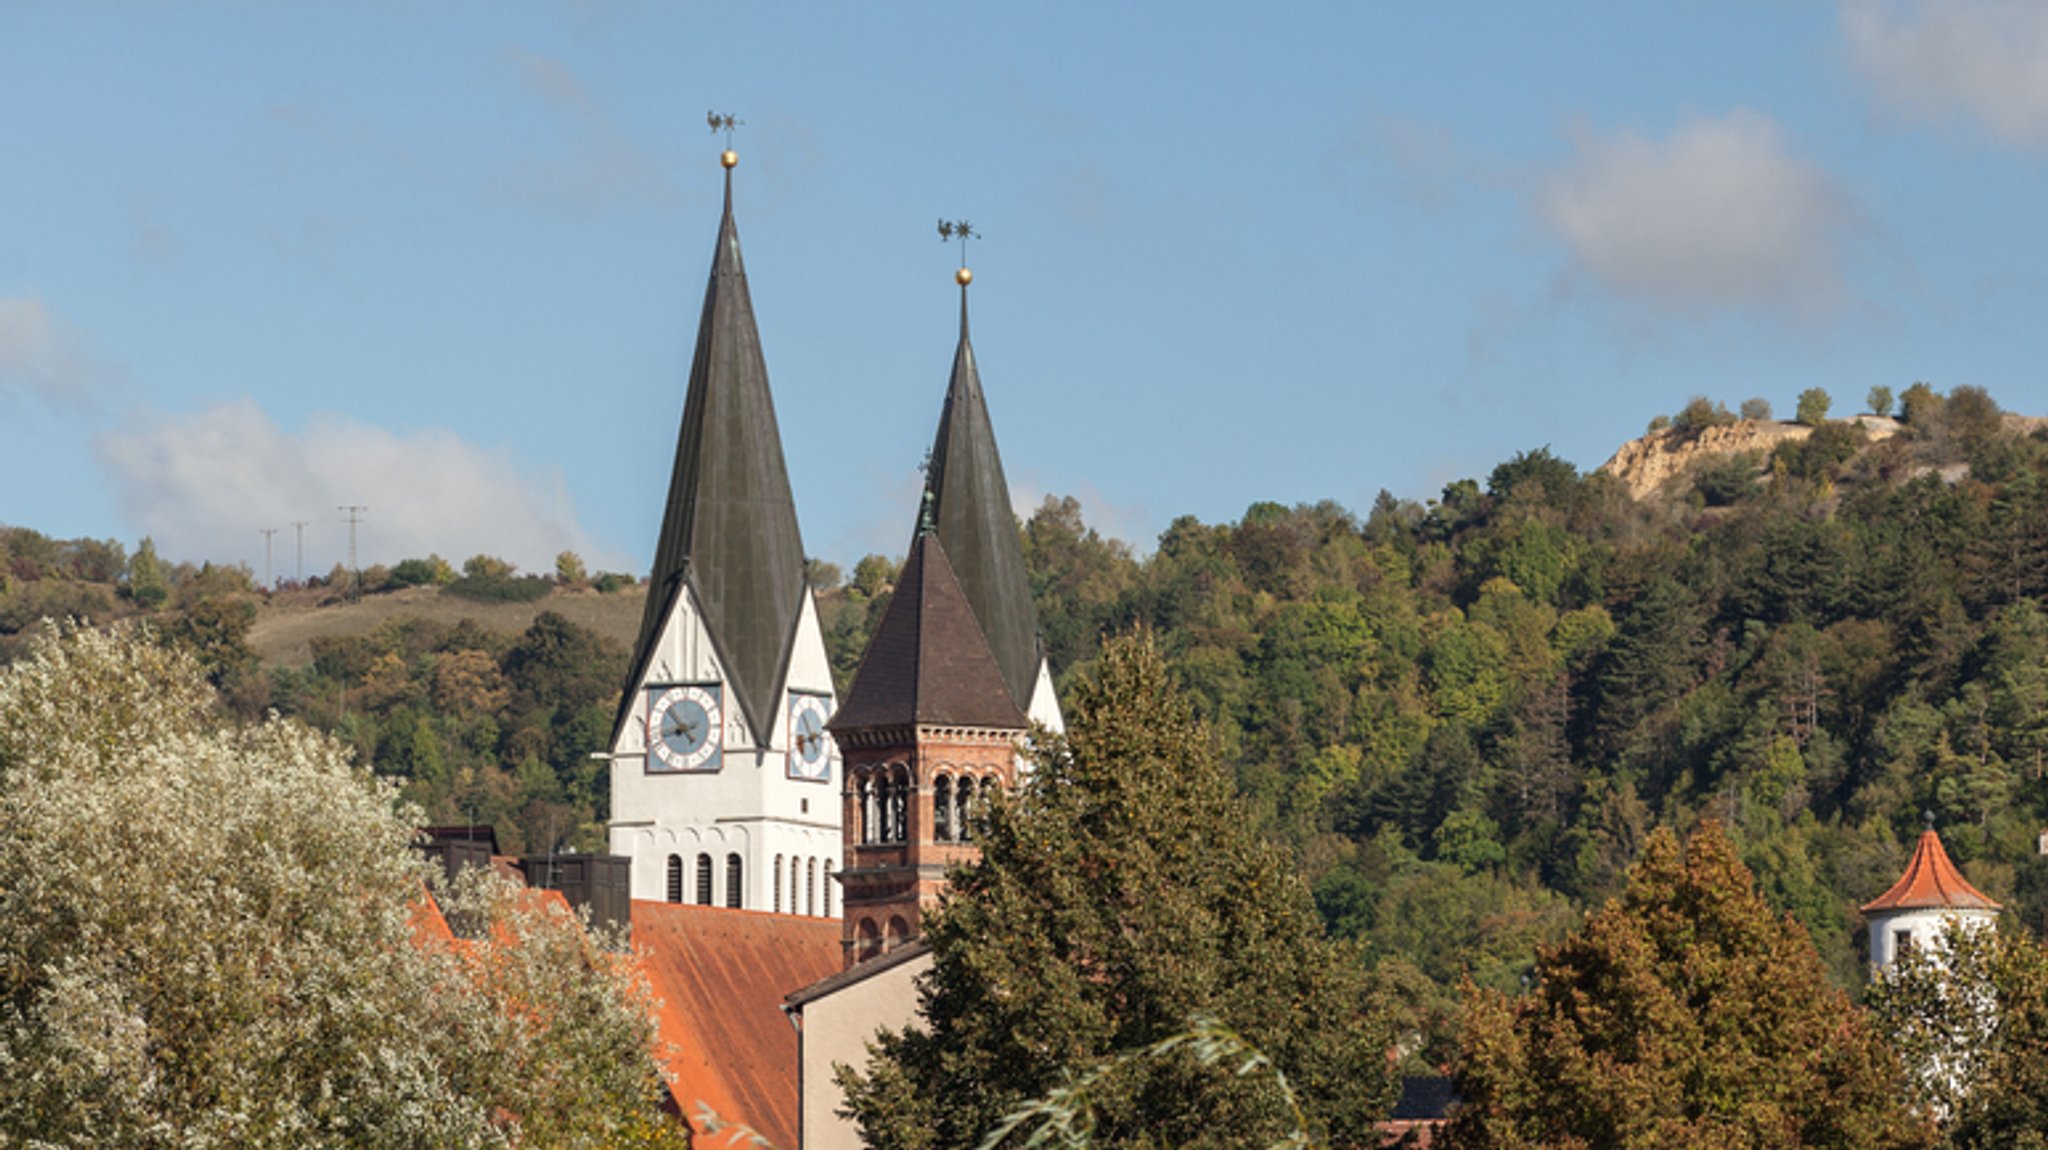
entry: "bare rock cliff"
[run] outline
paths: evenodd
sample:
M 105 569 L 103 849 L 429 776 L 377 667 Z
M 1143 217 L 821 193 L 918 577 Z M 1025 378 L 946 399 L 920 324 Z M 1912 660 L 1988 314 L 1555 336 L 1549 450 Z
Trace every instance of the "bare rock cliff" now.
M 1802 440 L 1812 434 L 1813 428 L 1793 422 L 1739 420 L 1690 433 L 1673 430 L 1656 432 L 1624 444 L 1599 470 L 1624 482 L 1633 497 L 1640 500 L 1652 494 L 1672 478 L 1686 473 L 1700 460 L 1753 451 L 1765 456 L 1782 442 Z M 1900 425 L 1892 419 L 1864 414 L 1851 420 L 1863 426 L 1871 442 L 1887 438 L 1897 433 Z

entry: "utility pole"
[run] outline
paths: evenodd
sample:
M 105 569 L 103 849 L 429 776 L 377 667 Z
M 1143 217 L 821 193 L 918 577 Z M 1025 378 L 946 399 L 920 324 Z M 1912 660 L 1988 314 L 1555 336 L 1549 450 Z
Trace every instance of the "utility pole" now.
M 348 564 L 352 579 L 350 594 L 351 601 L 360 600 L 360 570 L 357 563 L 357 527 L 360 521 L 360 513 L 368 511 L 368 507 L 363 505 L 342 505 L 337 508 L 348 513 L 349 535 L 349 545 Z
M 273 590 L 272 552 L 273 538 L 279 529 L 275 528 L 264 528 L 259 530 L 266 540 L 264 589 L 268 591 Z
M 303 530 L 309 521 L 292 521 L 291 525 L 295 528 L 297 540 L 296 553 L 295 581 L 303 585 L 304 580 L 303 565 Z

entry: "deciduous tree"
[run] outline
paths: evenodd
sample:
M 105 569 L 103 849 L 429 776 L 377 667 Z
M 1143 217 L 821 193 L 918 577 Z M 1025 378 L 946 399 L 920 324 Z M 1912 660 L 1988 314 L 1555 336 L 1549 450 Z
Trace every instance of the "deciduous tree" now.
M 1457 1076 L 1464 1104 L 1445 1133 L 1456 1150 L 1524 1148 L 1801 1147 L 1917 1147 L 1931 1145 L 1931 1127 L 1909 1110 L 1899 1061 L 1868 1019 L 1828 982 L 1804 929 L 1759 899 L 1733 844 L 1709 821 L 1683 846 L 1667 827 L 1653 833 L 1623 895 L 1589 918 L 1581 931 L 1539 957 L 1533 990 L 1518 998 L 1482 991 L 1470 1003 Z

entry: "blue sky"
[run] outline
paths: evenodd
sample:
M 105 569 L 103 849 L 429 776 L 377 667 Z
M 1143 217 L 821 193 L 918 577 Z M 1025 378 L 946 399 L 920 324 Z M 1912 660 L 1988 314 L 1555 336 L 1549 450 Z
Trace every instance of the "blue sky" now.
M 567 546 L 599 566 L 644 572 L 651 556 L 717 217 L 721 181 L 706 109 L 739 114 L 737 211 L 807 549 L 839 563 L 902 547 L 952 353 L 957 300 L 937 218 L 971 218 L 975 347 L 1020 510 L 1049 493 L 1077 495 L 1090 522 L 1144 550 L 1174 516 L 1235 520 L 1251 502 L 1335 499 L 1363 512 L 1381 488 L 1416 499 L 1539 445 L 1590 469 L 1689 395 L 1768 399 L 1782 415 L 1813 385 L 1855 411 L 1872 385 L 1979 384 L 2010 409 L 2048 415 L 2048 4 L 2033 3 L 1065 4 L 304 3 L 106 4 L 0 1 L 0 521 L 60 536 L 154 537 L 166 556 L 263 564 L 262 527 L 306 526 L 307 569 L 326 570 L 347 546 L 338 504 L 365 504 L 364 561 L 491 551 L 538 569 Z

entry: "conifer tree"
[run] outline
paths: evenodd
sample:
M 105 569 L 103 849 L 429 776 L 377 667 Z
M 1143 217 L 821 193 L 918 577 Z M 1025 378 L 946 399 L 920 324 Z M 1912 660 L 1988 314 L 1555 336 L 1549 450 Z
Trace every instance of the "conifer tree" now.
M 1866 1016 L 1830 985 L 1804 928 L 1771 910 L 1754 891 L 1751 875 L 1718 825 L 1708 821 L 1682 846 L 1668 827 L 1653 833 L 1623 895 L 1589 918 L 1581 931 L 1539 957 L 1534 988 L 1520 998 L 1480 992 L 1469 1005 L 1456 1079 L 1464 1103 L 1446 1131 L 1445 1144 L 1459 1150 L 1526 1148 L 1796 1147 L 1899 1148 L 1931 1145 L 1932 1131 L 1911 1109 L 1899 1061 Z
M 1325 939 L 1307 889 L 1279 850 L 1255 836 L 1211 748 L 1211 736 L 1173 685 L 1151 638 L 1143 635 L 1107 643 L 1093 678 L 1078 687 L 1066 737 L 1040 735 L 1033 746 L 1036 768 L 1018 794 L 992 800 L 976 829 L 981 861 L 955 872 L 950 896 L 924 920 L 935 963 L 923 986 L 921 1024 L 883 1037 L 864 1074 L 842 1067 L 841 1078 L 868 1145 L 879 1148 L 973 1147 L 1017 1106 L 1114 1062 L 1090 1089 L 1095 1144 L 1195 1147 L 1262 1145 L 1292 1129 L 1292 1110 L 1273 1080 L 1206 1063 L 1190 1052 L 1115 1060 L 1188 1030 L 1197 1017 L 1217 1020 L 1266 1053 L 1286 1076 L 1313 1132 L 1339 1144 L 1363 1144 L 1390 1099 L 1389 1039 L 1357 953 Z

